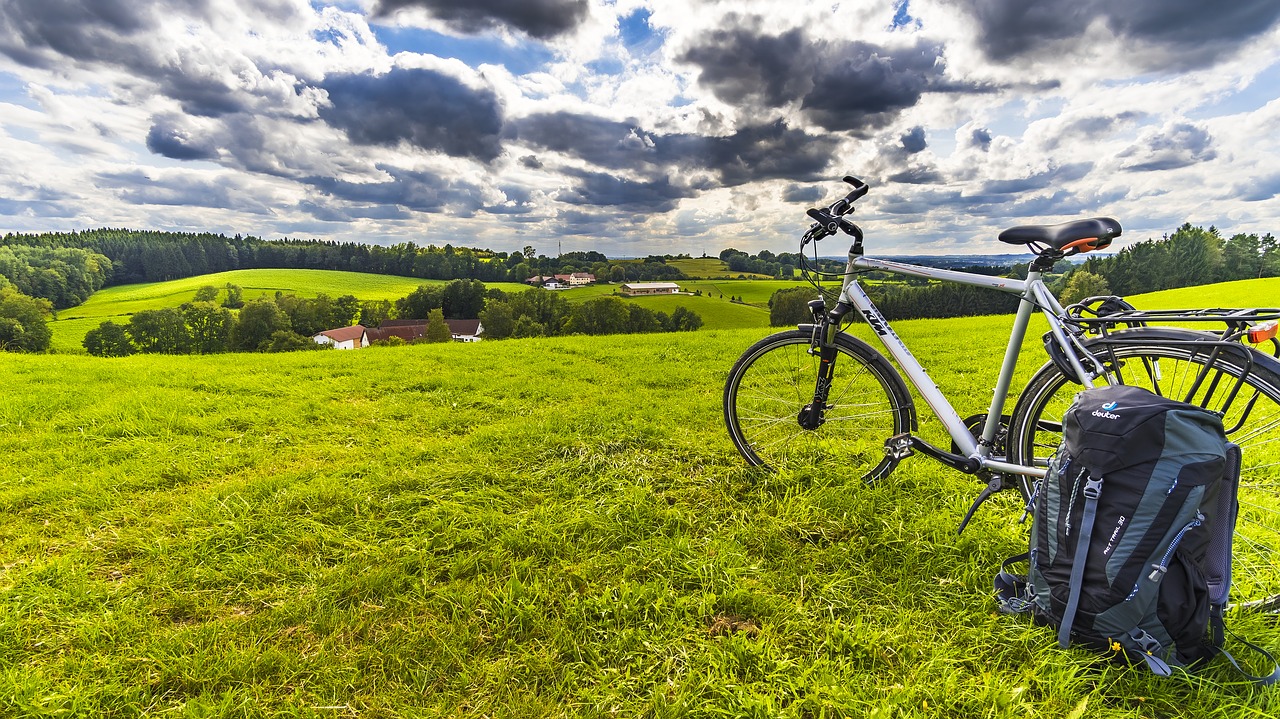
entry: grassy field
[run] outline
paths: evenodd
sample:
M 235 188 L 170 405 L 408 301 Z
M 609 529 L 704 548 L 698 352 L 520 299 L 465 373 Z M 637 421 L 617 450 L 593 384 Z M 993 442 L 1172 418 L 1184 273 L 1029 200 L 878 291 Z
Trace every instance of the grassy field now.
M 1280 714 L 1276 693 L 1239 685 L 1221 660 L 1197 676 L 1164 680 L 1056 647 L 1054 631 L 995 612 L 989 583 L 1001 560 L 1025 547 L 1012 497 L 996 498 L 958 538 L 953 529 L 980 486 L 917 456 L 875 487 L 847 481 L 837 466 L 802 475 L 769 476 L 745 469 L 720 426 L 720 387 L 735 357 L 767 328 L 685 334 L 506 341 L 283 355 L 99 358 L 0 354 L 0 369 L 11 379 L 0 412 L 0 668 L 0 716 L 376 717 L 1262 717 Z M 1008 317 L 897 323 L 896 327 L 964 414 L 979 411 L 991 386 Z M 1236 620 L 1234 630 L 1273 650 L 1280 649 L 1280 628 Z M 1020 373 L 1023 381 L 1044 359 L 1033 336 Z
M 742 273 L 732 272 L 726 263 L 717 258 L 711 257 L 704 257 L 700 258 L 667 260 L 667 264 L 677 268 L 688 277 L 694 279 L 735 279 L 741 274 L 748 279 L 770 279 L 768 275 L 753 273 Z
M 322 293 L 334 297 L 349 294 L 363 300 L 395 300 L 407 295 L 421 285 L 444 285 L 445 281 L 396 276 L 325 270 L 252 269 L 230 271 L 163 282 L 116 286 L 98 291 L 83 304 L 60 312 L 53 326 L 53 349 L 60 353 L 83 353 L 82 341 L 86 333 L 108 320 L 124 325 L 130 315 L 141 310 L 175 307 L 192 300 L 199 287 L 212 286 L 221 289 L 228 283 L 240 286 L 246 301 L 281 292 L 310 298 Z M 524 290 L 527 286 L 517 283 L 490 283 L 485 286 L 509 291 Z

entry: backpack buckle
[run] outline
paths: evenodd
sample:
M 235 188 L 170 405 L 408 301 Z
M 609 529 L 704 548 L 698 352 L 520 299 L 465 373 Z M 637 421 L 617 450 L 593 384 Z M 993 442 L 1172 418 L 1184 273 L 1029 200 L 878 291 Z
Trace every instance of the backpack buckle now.
M 1090 476 L 1083 489 L 1083 494 L 1086 499 L 1092 500 L 1096 500 L 1100 497 L 1100 493 L 1103 482 L 1102 478 L 1095 478 Z

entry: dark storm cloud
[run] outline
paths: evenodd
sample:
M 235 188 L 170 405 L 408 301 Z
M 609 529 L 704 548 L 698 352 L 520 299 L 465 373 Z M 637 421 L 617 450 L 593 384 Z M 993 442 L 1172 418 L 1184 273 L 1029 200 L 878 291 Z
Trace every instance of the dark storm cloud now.
M 900 140 L 903 147 L 908 153 L 913 154 L 919 153 L 926 149 L 928 145 L 924 128 L 917 125 L 908 132 L 901 136 Z
M 1184 67 L 1209 64 L 1235 50 L 1238 42 L 1258 36 L 1274 25 L 1280 17 L 1280 4 L 1272 0 L 1229 0 L 1213 3 L 1196 0 L 1035 0 L 957 0 L 957 4 L 977 21 L 979 45 L 994 60 L 1005 60 L 1024 54 L 1046 54 L 1055 50 L 1059 41 L 1087 41 L 1087 31 L 1092 23 L 1099 22 L 1123 39 L 1177 51 L 1172 57 Z
M 734 105 L 750 104 L 773 108 L 779 108 L 804 95 L 811 87 L 816 58 L 813 46 L 801 30 L 796 29 L 777 36 L 763 34 L 758 21 L 747 20 L 743 26 L 722 28 L 709 33 L 699 45 L 690 48 L 678 59 L 700 67 L 699 82 L 708 87 L 724 102 Z M 731 15 L 725 19 L 727 26 L 741 19 Z
M 320 108 L 320 117 L 332 126 L 342 129 L 355 144 L 396 146 L 402 141 L 427 150 L 437 150 L 454 157 L 469 157 L 489 162 L 501 154 L 502 107 L 493 91 L 472 89 L 453 77 L 432 70 L 396 68 L 383 75 L 363 74 L 330 75 L 319 85 L 328 93 L 330 104 Z
M 821 176 L 837 146 L 839 139 L 828 136 L 814 136 L 780 122 L 741 128 L 731 135 L 707 137 L 688 134 L 660 134 L 645 130 L 633 122 L 620 122 L 598 117 L 565 112 L 536 114 L 511 123 L 508 132 L 512 138 L 551 151 L 567 154 L 603 168 L 641 173 L 660 174 L 672 168 L 692 172 L 706 171 L 714 174 L 721 186 L 735 186 L 762 179 L 813 180 Z
M 992 139 L 989 129 L 984 128 L 976 128 L 971 132 L 969 140 L 971 145 L 983 151 L 989 150 Z
M 206 140 L 192 138 L 187 133 L 171 124 L 168 120 L 160 119 L 152 126 L 146 138 L 146 146 L 153 153 L 180 160 L 196 160 L 213 159 L 218 156 L 217 149 Z
M 374 9 L 375 16 L 385 17 L 401 9 L 418 8 L 441 20 L 456 30 L 468 33 L 477 33 L 500 27 L 510 27 L 538 39 L 548 39 L 573 30 L 586 19 L 589 9 L 588 0 L 378 0 Z
M 925 92 L 984 92 L 989 88 L 947 81 L 941 47 L 920 41 L 913 45 L 888 47 L 861 41 L 816 40 L 797 29 L 776 36 L 765 32 L 759 19 L 729 15 L 721 28 L 706 35 L 695 45 L 685 50 L 678 58 L 699 68 L 699 83 L 712 91 L 721 101 L 763 115 L 798 103 L 810 120 L 829 130 L 848 130 L 864 133 L 888 125 L 900 112 L 917 104 Z
M 578 173 L 579 181 L 573 188 L 559 193 L 556 199 L 569 204 L 613 207 L 641 212 L 660 213 L 673 210 L 679 200 L 696 194 L 691 188 L 679 186 L 666 177 L 645 181 L 632 180 L 605 173 Z
M 825 193 L 821 186 L 813 185 L 807 185 L 791 184 L 784 190 L 782 199 L 786 202 L 813 205 L 819 202 L 825 197 Z
M 1203 128 L 1187 123 L 1174 123 L 1165 127 L 1158 132 L 1147 135 L 1134 145 L 1121 152 L 1119 157 L 1125 160 L 1123 168 L 1133 171 L 1151 171 L 1175 169 L 1214 159 L 1217 155 L 1211 136 Z
M 414 212 L 437 213 L 447 210 L 456 215 L 468 215 L 482 206 L 481 193 L 474 187 L 426 172 L 406 170 L 387 166 L 379 166 L 391 179 L 384 182 L 353 182 L 330 177 L 311 177 L 304 181 L 327 195 L 353 204 L 342 211 L 358 216 L 373 216 L 361 213 L 360 206 L 367 208 L 397 206 Z
M 124 53 L 123 39 L 138 33 L 149 25 L 147 4 L 124 0 L 102 0 L 98 2 L 79 2 L 75 0 L 6 0 L 0 19 L 0 51 L 22 64 L 46 68 L 58 66 L 58 55 L 81 60 L 119 60 Z

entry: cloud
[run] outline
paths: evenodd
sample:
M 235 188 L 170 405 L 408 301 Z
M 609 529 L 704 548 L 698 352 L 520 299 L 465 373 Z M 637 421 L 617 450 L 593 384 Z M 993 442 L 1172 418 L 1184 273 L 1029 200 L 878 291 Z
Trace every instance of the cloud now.
M 916 126 L 906 133 L 901 136 L 900 140 L 903 148 L 910 154 L 915 154 L 924 151 L 928 145 L 924 128 L 920 126 Z
M 837 137 L 811 135 L 780 122 L 745 127 L 724 136 L 703 136 L 684 133 L 661 134 L 641 128 L 636 122 L 625 122 L 569 112 L 539 113 L 513 122 L 508 130 L 513 138 L 525 143 L 580 159 L 602 168 L 656 174 L 672 169 L 688 172 L 708 171 L 714 174 L 719 185 L 730 187 L 764 179 L 817 180 L 829 164 L 839 142 Z
M 384 74 L 332 74 L 319 85 L 328 94 L 329 104 L 320 108 L 319 115 L 326 123 L 343 130 L 355 144 L 395 146 L 402 142 L 427 150 L 438 151 L 454 157 L 469 157 L 489 163 L 502 153 L 500 138 L 504 114 L 496 94 L 489 90 L 471 88 L 456 78 L 434 70 L 417 68 L 396 68 Z
M 926 92 L 968 93 L 987 92 L 992 88 L 947 79 L 942 46 L 920 39 L 908 44 L 884 45 L 870 42 L 815 39 L 799 28 L 774 35 L 764 31 L 761 19 L 729 16 L 724 25 L 703 36 L 679 55 L 679 60 L 698 67 L 698 81 L 723 102 L 756 117 L 768 117 L 771 112 L 797 106 L 808 120 L 830 130 L 845 130 L 864 135 L 890 124 L 901 112 L 915 106 Z
M 217 148 L 203 138 L 194 138 L 189 132 L 174 125 L 170 119 L 159 119 L 151 127 L 146 138 L 146 146 L 151 152 L 177 160 L 210 160 L 218 157 Z
M 199 174 L 130 170 L 126 171 L 98 173 L 96 179 L 100 186 L 114 188 L 119 199 L 132 204 L 186 207 L 203 207 L 236 211 L 254 215 L 273 215 L 273 209 L 250 188 L 244 187 L 239 179 L 229 175 L 210 176 Z
M 782 197 L 784 202 L 791 203 L 814 205 L 823 199 L 826 194 L 820 186 L 814 185 L 808 185 L 790 184 L 784 189 Z
M 1273 27 L 1280 18 L 1280 4 L 1266 0 L 1247 0 L 1242 2 L 1208 3 L 1201 0 L 1044 0 L 955 0 L 955 4 L 976 22 L 978 44 L 987 56 L 1000 62 L 1024 55 L 1048 57 L 1061 52 L 1065 43 L 1077 46 L 1098 35 L 1094 28 L 1107 30 L 1129 48 L 1127 56 L 1139 62 L 1161 60 L 1161 68 L 1206 66 L 1234 53 L 1244 41 L 1257 37 Z M 1161 51 L 1156 57 L 1144 57 L 1143 48 L 1133 48 L 1134 43 Z
M 1172 122 L 1159 129 L 1147 130 L 1137 142 L 1120 153 L 1124 169 L 1137 172 L 1175 169 L 1214 159 L 1217 155 L 1212 138 L 1206 130 L 1196 125 L 1184 122 Z
M 675 208 L 678 200 L 693 196 L 693 190 L 673 183 L 670 179 L 665 177 L 646 181 L 637 181 L 606 173 L 577 173 L 580 180 L 573 188 L 559 193 L 556 199 L 569 204 L 607 206 L 636 211 L 651 212 L 666 212 Z
M 500 28 L 511 28 L 540 39 L 549 39 L 576 29 L 589 15 L 589 3 L 585 0 L 377 0 L 374 9 L 375 16 L 386 17 L 404 9 L 419 9 L 442 21 L 451 28 L 459 32 L 474 34 Z
M 327 195 L 350 204 L 342 208 L 344 212 L 367 217 L 368 208 L 382 208 L 397 207 L 419 213 L 439 213 L 447 210 L 460 216 L 468 216 L 483 206 L 484 201 L 481 189 L 462 180 L 448 178 L 426 171 L 408 170 L 380 164 L 379 168 L 389 179 L 379 182 L 358 182 L 330 177 L 313 177 L 306 180 L 308 184 Z

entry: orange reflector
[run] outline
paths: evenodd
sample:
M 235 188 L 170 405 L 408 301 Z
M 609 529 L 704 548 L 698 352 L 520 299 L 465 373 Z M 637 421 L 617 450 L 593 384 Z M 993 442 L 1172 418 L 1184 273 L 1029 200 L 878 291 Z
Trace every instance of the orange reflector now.
M 1247 332 L 1247 336 L 1250 343 L 1257 344 L 1276 337 L 1280 326 L 1280 322 L 1273 320 L 1268 322 L 1253 326 Z

